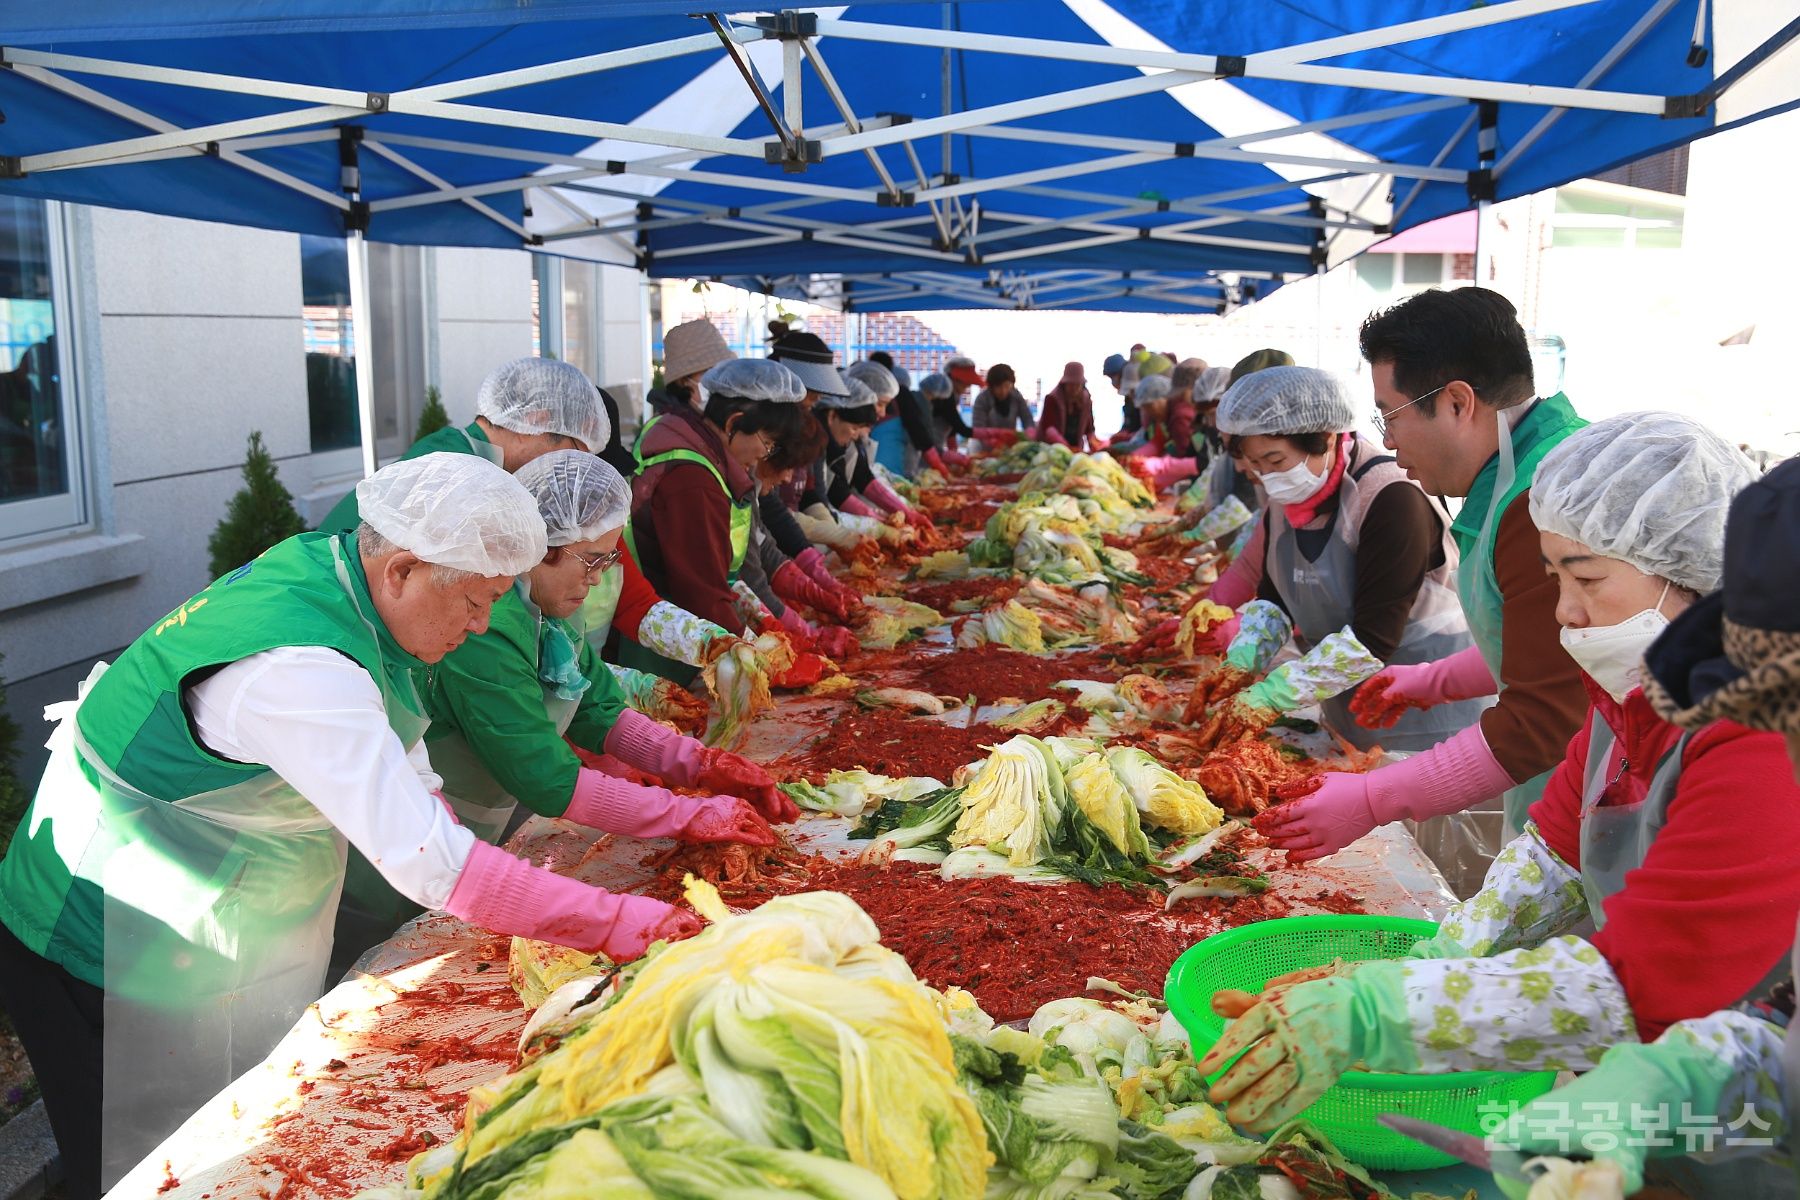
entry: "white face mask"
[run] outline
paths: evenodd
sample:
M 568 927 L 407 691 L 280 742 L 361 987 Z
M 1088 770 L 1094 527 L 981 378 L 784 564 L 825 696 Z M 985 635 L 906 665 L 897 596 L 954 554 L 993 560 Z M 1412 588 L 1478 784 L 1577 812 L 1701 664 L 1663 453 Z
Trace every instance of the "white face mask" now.
M 1301 504 L 1310 499 L 1320 491 L 1326 480 L 1326 473 L 1313 474 L 1307 460 L 1303 458 L 1297 465 L 1284 471 L 1262 473 L 1261 482 L 1268 497 L 1272 502 L 1285 505 Z
M 1616 701 L 1621 702 L 1640 685 L 1645 652 L 1670 622 L 1659 610 L 1670 589 L 1666 582 L 1663 592 L 1655 606 L 1648 608 L 1617 624 L 1583 629 L 1563 628 L 1559 635 L 1563 648 L 1591 678 Z

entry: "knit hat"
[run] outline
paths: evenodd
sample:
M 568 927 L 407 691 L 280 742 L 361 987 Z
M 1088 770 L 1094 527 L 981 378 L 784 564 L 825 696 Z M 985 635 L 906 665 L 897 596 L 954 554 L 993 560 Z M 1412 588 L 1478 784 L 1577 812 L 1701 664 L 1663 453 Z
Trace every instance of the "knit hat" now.
M 663 340 L 664 357 L 663 374 L 665 380 L 672 381 L 703 373 L 720 363 L 736 357 L 711 321 L 701 317 L 666 329 Z
M 1800 459 L 1790 459 L 1742 490 L 1732 502 L 1725 532 L 1723 586 L 1674 619 L 1647 651 L 1642 688 L 1661 718 L 1683 728 L 1694 729 L 1725 718 L 1754 729 L 1786 733 L 1800 732 L 1800 606 L 1793 603 L 1796 584 L 1800 584 Z

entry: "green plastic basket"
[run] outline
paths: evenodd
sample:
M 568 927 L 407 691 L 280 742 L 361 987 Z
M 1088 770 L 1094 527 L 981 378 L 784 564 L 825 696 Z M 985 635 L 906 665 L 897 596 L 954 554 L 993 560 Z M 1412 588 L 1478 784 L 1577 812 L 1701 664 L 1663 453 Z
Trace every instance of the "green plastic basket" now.
M 1183 953 L 1172 965 L 1165 991 L 1166 1003 L 1189 1034 L 1197 1059 L 1221 1038 L 1227 1022 L 1210 1011 L 1211 995 L 1220 988 L 1259 992 L 1269 979 L 1298 969 L 1343 961 L 1402 958 L 1419 939 L 1432 936 L 1437 928 L 1431 921 L 1372 915 L 1320 915 L 1273 919 L 1218 933 Z M 1400 1113 L 1480 1136 L 1485 1132 L 1481 1121 L 1482 1105 L 1524 1103 L 1551 1090 L 1556 1072 L 1474 1072 L 1428 1075 L 1405 1075 L 1350 1071 L 1301 1114 L 1331 1139 L 1341 1152 L 1365 1167 L 1380 1170 L 1422 1170 L 1455 1164 L 1456 1160 L 1378 1124 L 1378 1115 Z

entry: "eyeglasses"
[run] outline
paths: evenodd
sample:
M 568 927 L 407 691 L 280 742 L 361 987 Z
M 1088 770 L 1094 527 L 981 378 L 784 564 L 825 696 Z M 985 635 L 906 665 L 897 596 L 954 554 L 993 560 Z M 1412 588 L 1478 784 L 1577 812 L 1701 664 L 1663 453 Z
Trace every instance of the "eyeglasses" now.
M 1447 383 L 1417 397 L 1408 403 L 1397 407 L 1384 414 L 1378 407 L 1372 412 L 1372 421 L 1377 432 L 1385 438 L 1388 428 L 1388 423 L 1393 415 L 1412 407 L 1438 393 L 1449 385 Z
M 600 575 L 619 561 L 623 553 L 623 548 L 616 548 L 598 555 L 591 560 L 566 546 L 561 548 L 572 557 L 576 558 L 585 567 L 585 574 L 590 578 Z

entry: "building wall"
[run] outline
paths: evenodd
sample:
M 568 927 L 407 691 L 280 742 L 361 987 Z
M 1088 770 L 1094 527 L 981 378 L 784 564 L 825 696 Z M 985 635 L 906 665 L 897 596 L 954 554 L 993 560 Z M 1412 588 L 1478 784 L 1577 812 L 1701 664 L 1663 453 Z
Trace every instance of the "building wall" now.
M 102 209 L 64 208 L 74 279 L 58 311 L 59 333 L 79 342 L 73 404 L 84 429 L 91 517 L 85 530 L 0 544 L 0 675 L 7 679 L 8 710 L 23 730 L 21 776 L 31 781 L 42 767 L 43 705 L 70 697 L 95 660 L 116 654 L 145 628 L 209 581 L 207 539 L 238 488 L 247 435 L 259 429 L 304 519 L 315 524 L 361 474 L 356 449 L 313 454 L 308 410 L 299 244 L 293 235 Z M 533 353 L 532 258 L 521 251 L 421 249 L 424 335 L 402 352 L 424 357 L 409 377 L 436 383 L 453 421 L 472 420 L 479 383 L 497 362 Z M 605 358 L 620 379 L 636 383 L 646 376 L 639 276 L 609 268 L 598 274 L 608 297 Z M 384 455 L 396 454 L 410 437 L 423 396 L 390 396 L 377 386 L 377 405 L 395 406 L 397 436 L 383 443 Z

